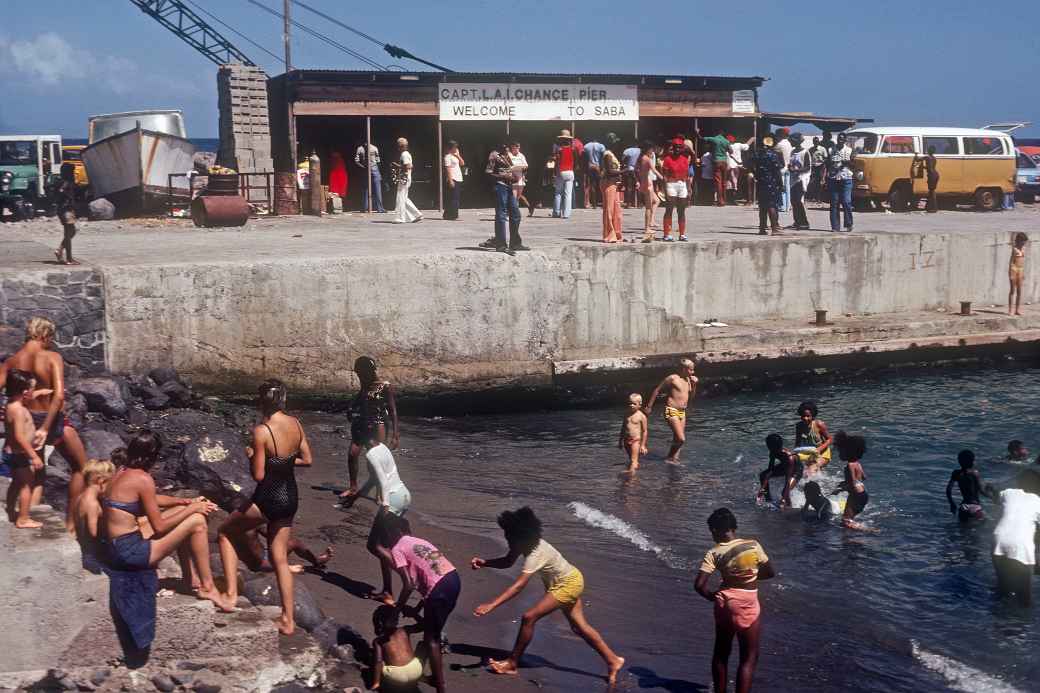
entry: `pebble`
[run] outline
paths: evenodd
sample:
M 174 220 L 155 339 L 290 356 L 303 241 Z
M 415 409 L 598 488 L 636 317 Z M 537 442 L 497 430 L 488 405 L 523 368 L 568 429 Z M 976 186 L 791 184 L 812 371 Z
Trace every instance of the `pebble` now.
M 176 683 L 171 678 L 165 674 L 157 674 L 150 679 L 155 688 L 164 693 L 171 693 L 176 687 Z

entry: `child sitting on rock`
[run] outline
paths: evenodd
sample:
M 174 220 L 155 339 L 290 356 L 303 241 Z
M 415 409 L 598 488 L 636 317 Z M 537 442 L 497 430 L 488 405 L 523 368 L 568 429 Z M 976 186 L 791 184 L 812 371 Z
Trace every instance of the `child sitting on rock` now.
M 99 499 L 105 487 L 115 472 L 115 466 L 111 461 L 90 459 L 84 467 L 85 490 L 73 501 L 71 511 L 77 540 L 81 549 L 83 568 L 97 575 L 102 571 L 101 559 L 102 555 L 99 528 L 103 510 Z
M 371 689 L 395 692 L 402 691 L 418 691 L 418 683 L 423 675 L 423 663 L 416 655 L 411 643 L 409 632 L 398 624 L 399 612 L 394 606 L 382 605 L 373 612 L 373 625 L 376 636 L 372 643 L 373 653 L 373 675 Z

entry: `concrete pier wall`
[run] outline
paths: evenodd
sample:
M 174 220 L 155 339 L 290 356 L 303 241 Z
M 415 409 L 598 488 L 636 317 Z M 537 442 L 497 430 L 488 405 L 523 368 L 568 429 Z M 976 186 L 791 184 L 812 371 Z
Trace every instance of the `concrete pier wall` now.
M 1003 232 L 843 235 L 622 246 L 578 243 L 508 257 L 495 253 L 451 251 L 443 254 L 338 258 L 311 257 L 276 260 L 106 267 L 104 283 L 108 365 L 114 371 L 137 371 L 168 364 L 188 374 L 200 385 L 250 389 L 262 377 L 281 377 L 298 389 L 316 392 L 339 391 L 354 384 L 351 367 L 355 357 L 370 354 L 403 389 L 470 388 L 490 384 L 547 384 L 552 380 L 551 362 L 700 351 L 706 342 L 696 323 L 711 317 L 727 322 L 812 319 L 814 304 L 834 315 L 889 313 L 955 308 L 961 300 L 1000 305 L 1007 300 L 1008 234 Z M 1023 300 L 1035 302 L 1040 295 L 1035 272 L 1028 272 Z

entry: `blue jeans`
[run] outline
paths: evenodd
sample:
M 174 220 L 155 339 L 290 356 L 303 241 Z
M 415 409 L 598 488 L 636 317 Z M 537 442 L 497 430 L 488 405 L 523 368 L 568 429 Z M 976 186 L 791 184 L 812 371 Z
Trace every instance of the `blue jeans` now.
M 853 225 L 852 196 L 853 186 L 853 180 L 850 178 L 837 180 L 833 179 L 828 180 L 828 187 L 830 194 L 830 222 L 832 231 L 839 231 L 839 203 L 844 216 L 844 226 L 846 230 L 851 229 Z
M 371 171 L 372 184 L 372 190 L 375 206 L 375 211 L 382 213 L 386 211 L 383 206 L 381 183 L 381 173 L 377 170 Z M 369 211 L 369 201 L 368 188 L 367 184 L 362 187 L 362 211 Z
M 788 211 L 790 207 L 791 193 L 791 176 L 789 170 L 782 170 L 782 176 L 783 186 L 781 204 L 779 211 L 784 212 Z
M 519 246 L 521 242 L 519 231 L 521 220 L 521 214 L 517 198 L 513 193 L 511 186 L 503 183 L 495 183 L 494 190 L 496 199 L 495 220 L 495 247 L 507 247 L 507 227 L 508 229 L 508 246 L 512 247 Z
M 574 171 L 561 171 L 556 175 L 554 183 L 554 193 L 553 216 L 556 217 L 569 218 L 572 210 L 572 200 L 574 188 Z

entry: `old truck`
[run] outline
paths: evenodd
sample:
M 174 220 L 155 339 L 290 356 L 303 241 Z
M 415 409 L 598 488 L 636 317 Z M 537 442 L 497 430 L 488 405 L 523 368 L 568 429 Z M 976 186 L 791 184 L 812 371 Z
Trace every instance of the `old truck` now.
M 54 179 L 59 178 L 62 162 L 62 138 L 57 135 L 0 135 L 0 220 L 9 212 L 17 220 L 32 218 L 36 213 L 49 211 L 52 207 L 51 190 Z

